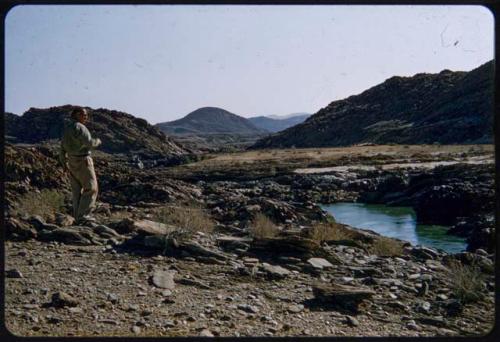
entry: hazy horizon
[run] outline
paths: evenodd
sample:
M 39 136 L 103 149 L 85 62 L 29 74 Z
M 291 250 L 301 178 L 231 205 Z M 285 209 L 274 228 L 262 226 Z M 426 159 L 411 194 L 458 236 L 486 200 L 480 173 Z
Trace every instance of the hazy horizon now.
M 486 7 L 467 5 L 436 6 L 326 5 L 157 5 L 70 5 L 24 5 L 14 7 L 5 19 L 5 111 L 21 115 L 31 107 L 44 108 L 70 104 L 123 111 L 148 120 L 151 124 L 176 120 L 201 107 L 218 107 L 244 117 L 285 115 L 302 112 L 313 114 L 333 101 L 356 95 L 394 76 L 412 76 L 418 73 L 437 73 L 445 69 L 456 71 L 470 71 L 494 58 L 494 18 Z

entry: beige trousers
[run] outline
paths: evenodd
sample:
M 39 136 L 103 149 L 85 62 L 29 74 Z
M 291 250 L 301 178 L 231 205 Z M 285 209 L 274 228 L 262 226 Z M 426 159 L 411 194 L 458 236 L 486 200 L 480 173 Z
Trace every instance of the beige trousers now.
M 67 161 L 69 170 L 72 191 L 73 211 L 73 215 L 76 220 L 81 219 L 84 215 L 88 215 L 94 209 L 98 192 L 98 186 L 95 172 L 92 158 L 90 156 L 84 157 L 79 157 L 69 156 Z

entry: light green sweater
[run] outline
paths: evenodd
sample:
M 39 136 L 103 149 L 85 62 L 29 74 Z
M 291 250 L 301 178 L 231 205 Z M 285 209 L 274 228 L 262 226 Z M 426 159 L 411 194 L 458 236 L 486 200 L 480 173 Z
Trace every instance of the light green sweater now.
M 62 165 L 66 165 L 66 156 L 89 156 L 91 152 L 91 149 L 95 149 L 100 143 L 100 139 L 93 139 L 89 131 L 86 126 L 72 119 L 69 119 L 64 121 L 64 131 L 61 144 L 59 159 Z

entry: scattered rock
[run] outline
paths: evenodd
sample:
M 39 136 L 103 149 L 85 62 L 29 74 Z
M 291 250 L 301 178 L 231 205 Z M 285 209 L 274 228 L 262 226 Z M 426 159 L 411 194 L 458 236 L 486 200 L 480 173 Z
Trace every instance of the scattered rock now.
M 199 336 L 206 337 L 214 337 L 214 335 L 211 331 L 207 329 L 203 329 L 200 333 Z
M 152 283 L 157 287 L 169 290 L 173 290 L 175 287 L 174 277 L 177 272 L 173 270 L 166 271 L 158 270 L 156 271 L 155 271 L 152 277 Z
M 50 304 L 55 307 L 60 307 L 58 308 L 64 307 L 68 307 L 66 306 L 73 307 L 79 305 L 79 301 L 77 299 L 66 293 L 61 291 L 61 292 L 54 293 L 52 296 L 52 300 Z
M 316 299 L 329 304 L 340 307 L 347 310 L 357 312 L 361 303 L 365 300 L 369 299 L 376 293 L 372 290 L 367 288 L 362 288 L 345 285 L 335 284 L 331 284 L 327 285 L 319 285 L 313 286 L 313 292 Z
M 247 304 L 240 304 L 236 307 L 239 309 L 245 312 L 252 313 L 258 313 L 259 311 L 259 309 L 255 306 L 254 306 Z
M 275 265 L 271 265 L 267 263 L 261 263 L 263 264 L 259 267 L 264 271 L 265 271 L 270 278 L 281 279 L 282 279 L 288 276 L 291 272 L 288 270 L 280 266 Z
M 5 272 L 5 276 L 8 278 L 23 278 L 23 275 L 19 270 L 15 269 L 10 269 Z
M 292 313 L 299 313 L 303 311 L 304 309 L 304 305 L 300 304 L 296 304 L 288 307 L 288 311 Z
M 333 266 L 330 262 L 322 258 L 311 258 L 306 261 L 310 264 L 310 265 L 316 269 L 322 270 L 323 269 L 332 268 Z
M 360 323 L 359 322 L 356 318 L 353 317 L 348 315 L 347 317 L 346 315 L 346 323 L 351 326 L 355 327 L 359 326 Z

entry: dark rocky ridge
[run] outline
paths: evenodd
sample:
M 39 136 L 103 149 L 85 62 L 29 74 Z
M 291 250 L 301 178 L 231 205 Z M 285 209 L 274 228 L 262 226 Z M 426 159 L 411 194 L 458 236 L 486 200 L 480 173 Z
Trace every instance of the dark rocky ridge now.
M 443 144 L 468 143 L 491 143 L 493 135 L 492 125 L 493 111 L 493 62 L 491 61 L 469 72 L 455 72 L 444 70 L 437 74 L 420 73 L 410 77 L 392 77 L 381 84 L 369 89 L 362 93 L 339 101 L 334 101 L 301 124 L 259 140 L 252 148 L 293 147 L 311 147 L 342 146 L 360 143 L 377 143 L 423 144 L 437 142 Z
M 190 152 L 145 120 L 126 113 L 102 108 L 96 109 L 87 108 L 90 114 L 90 121 L 87 125 L 93 136 L 100 138 L 103 144 L 98 148 L 104 152 L 113 153 L 136 154 L 143 158 L 150 159 L 164 158 L 169 159 L 178 159 Z M 62 135 L 64 118 L 68 117 L 73 106 L 67 105 L 43 109 L 31 108 L 21 116 L 5 112 L 5 135 L 17 143 L 27 143 L 31 144 L 49 140 L 60 139 Z
M 217 133 L 234 134 L 248 134 L 265 133 L 266 131 L 257 127 L 247 119 L 244 118 L 220 108 L 212 107 L 204 107 L 196 110 L 178 120 L 155 124 L 159 129 L 166 133 L 179 135 L 188 134 L 200 135 Z

